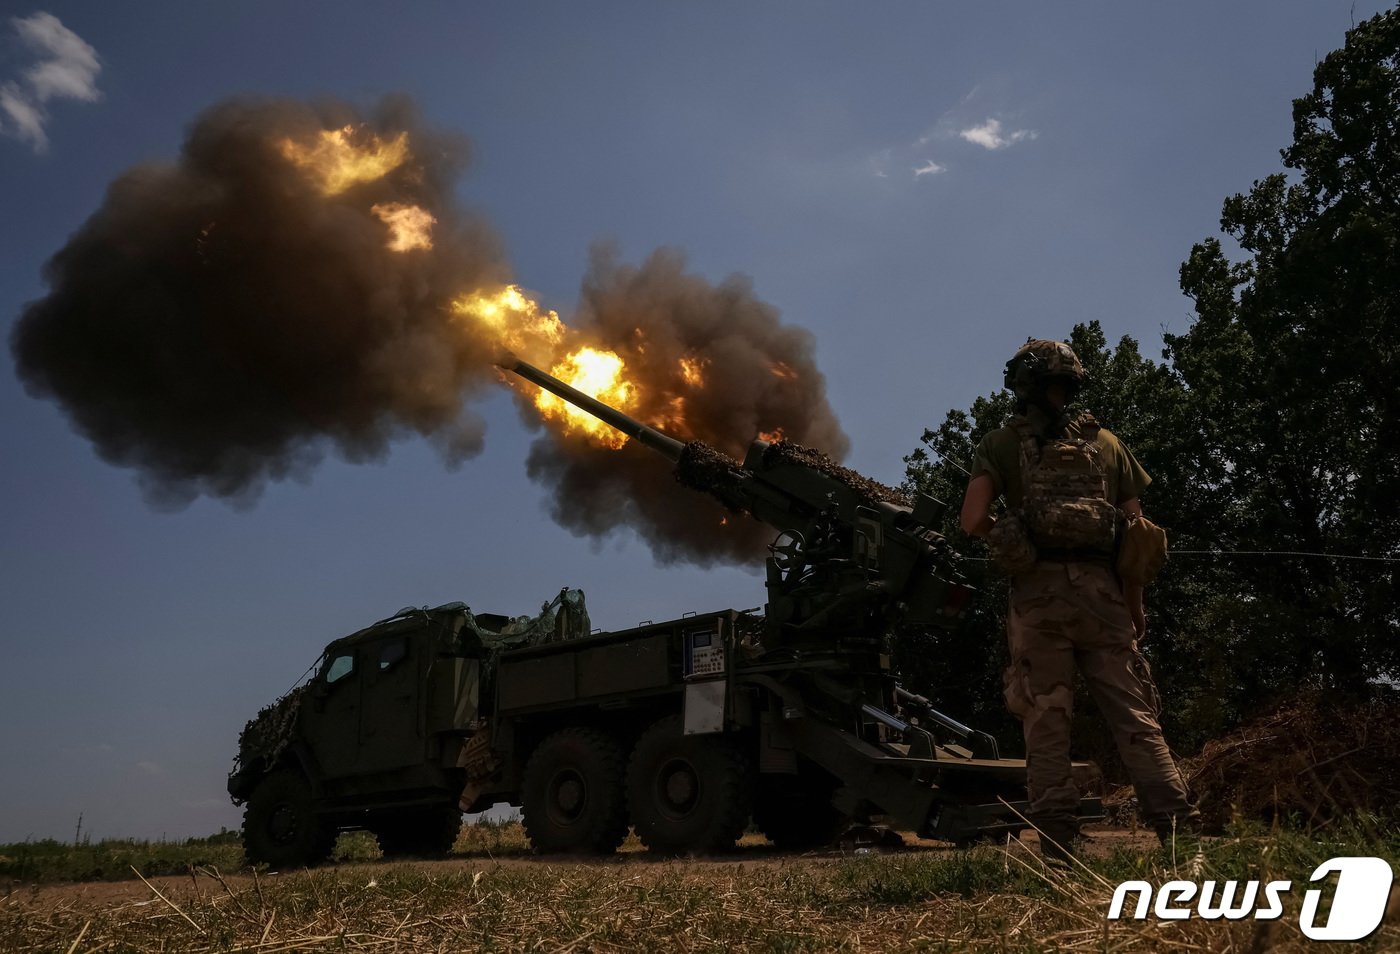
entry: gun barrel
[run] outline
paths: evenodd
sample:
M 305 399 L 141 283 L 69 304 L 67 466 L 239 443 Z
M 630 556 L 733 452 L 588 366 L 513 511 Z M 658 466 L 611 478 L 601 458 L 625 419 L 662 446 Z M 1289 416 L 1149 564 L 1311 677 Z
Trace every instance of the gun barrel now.
M 685 444 L 621 412 L 570 386 L 544 371 L 512 355 L 506 355 L 498 362 L 501 367 L 512 372 L 596 417 L 642 444 L 660 453 L 674 463 L 679 461 L 685 448 Z

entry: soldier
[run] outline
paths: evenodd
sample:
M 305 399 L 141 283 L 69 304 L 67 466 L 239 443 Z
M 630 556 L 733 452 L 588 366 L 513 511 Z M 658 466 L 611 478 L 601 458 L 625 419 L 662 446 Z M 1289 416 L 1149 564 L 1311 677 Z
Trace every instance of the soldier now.
M 1004 426 L 986 435 L 978 446 L 961 514 L 961 527 L 970 534 L 987 538 L 995 560 L 1012 575 L 1007 623 L 1011 662 L 1004 676 L 1006 705 L 1024 724 L 1031 819 L 1042 832 L 1042 850 L 1051 858 L 1065 859 L 1078 837 L 1077 806 L 1079 794 L 1071 776 L 1070 739 L 1074 673 L 1077 664 L 1097 705 L 1110 724 L 1119 754 L 1133 782 L 1145 819 L 1165 842 L 1180 830 L 1195 829 L 1198 817 L 1159 727 L 1157 692 L 1137 644 L 1147 635 L 1141 585 L 1123 584 L 1114 571 L 1113 552 L 1121 521 L 1141 517 L 1140 495 L 1151 479 L 1128 449 L 1087 413 L 1071 419 L 1064 410 L 1084 383 L 1084 370 L 1073 350 L 1061 341 L 1030 340 L 1006 364 L 1005 384 L 1016 396 L 1016 415 Z M 998 520 L 991 516 L 991 504 L 1003 494 L 1009 511 Z

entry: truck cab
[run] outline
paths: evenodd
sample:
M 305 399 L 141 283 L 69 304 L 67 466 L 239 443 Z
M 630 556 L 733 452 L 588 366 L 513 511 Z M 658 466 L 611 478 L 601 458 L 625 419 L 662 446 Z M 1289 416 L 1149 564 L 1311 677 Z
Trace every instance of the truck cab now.
M 472 613 L 464 604 L 454 603 L 430 609 L 409 608 L 327 645 L 311 679 L 259 713 L 244 729 L 228 789 L 236 803 L 246 803 L 243 835 L 249 861 L 279 865 L 308 863 L 328 856 L 338 831 L 361 827 L 375 833 L 385 854 L 433 854 L 449 849 L 460 825 L 459 799 L 465 778 L 458 762 L 464 744 L 480 726 L 481 673 L 487 647 L 483 641 L 515 622 L 508 617 Z

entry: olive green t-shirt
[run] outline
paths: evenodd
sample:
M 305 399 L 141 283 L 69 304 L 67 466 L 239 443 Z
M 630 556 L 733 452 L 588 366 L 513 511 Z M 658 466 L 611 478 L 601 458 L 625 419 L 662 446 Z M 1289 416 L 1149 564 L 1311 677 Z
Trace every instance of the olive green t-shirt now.
M 992 479 L 996 494 L 1003 494 L 1009 507 L 1019 507 L 1022 497 L 1022 477 L 1019 452 L 1021 436 L 1013 426 L 1006 425 L 985 435 L 977 447 L 971 472 L 973 477 L 985 472 Z M 1106 428 L 1099 428 L 1096 440 L 1105 472 L 1107 500 L 1117 505 L 1140 495 L 1152 479 L 1125 445 Z M 1081 437 L 1081 429 L 1072 421 L 1067 429 L 1068 437 Z

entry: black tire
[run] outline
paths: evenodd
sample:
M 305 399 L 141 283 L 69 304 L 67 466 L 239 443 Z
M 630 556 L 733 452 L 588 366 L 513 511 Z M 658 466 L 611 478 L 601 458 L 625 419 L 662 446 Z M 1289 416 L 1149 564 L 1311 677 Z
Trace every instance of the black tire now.
M 266 864 L 273 868 L 290 868 L 311 865 L 328 859 L 334 847 L 337 833 L 335 828 L 315 812 L 315 801 L 309 784 L 299 771 L 284 768 L 274 771 L 257 784 L 246 805 L 242 830 L 245 855 L 250 864 Z
M 669 854 L 720 852 L 732 849 L 750 817 L 752 797 L 752 774 L 748 758 L 730 739 L 719 735 L 684 735 L 680 716 L 669 716 L 652 725 L 637 742 L 628 767 L 628 803 L 634 828 L 644 845 L 652 851 Z
M 427 857 L 441 857 L 450 853 L 456 842 L 462 826 L 462 815 L 455 804 L 427 808 L 407 809 L 376 820 L 370 827 L 377 839 L 383 855 L 387 858 L 410 856 Z
M 624 756 L 621 746 L 610 735 L 592 728 L 567 728 L 546 737 L 533 752 L 523 772 L 523 827 L 534 849 L 547 853 L 610 854 L 622 843 L 627 833 L 626 801 L 623 788 Z
M 804 775 L 763 776 L 756 791 L 753 815 L 754 825 L 777 847 L 784 850 L 803 851 L 829 846 L 835 841 L 848 819 L 830 804 L 835 785 L 826 778 L 817 778 Z

